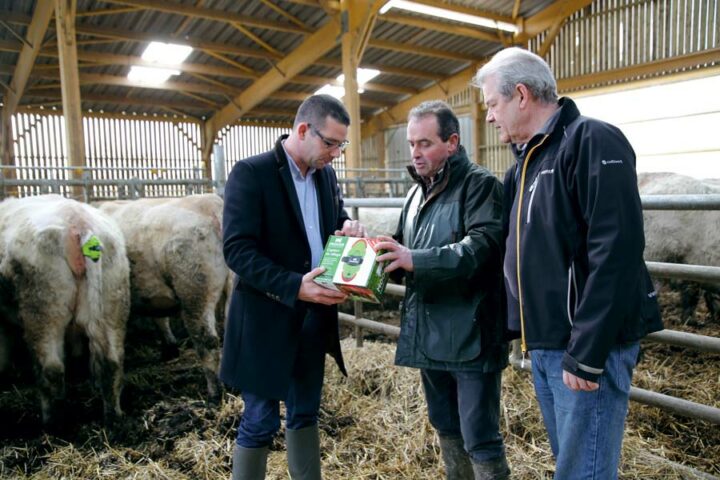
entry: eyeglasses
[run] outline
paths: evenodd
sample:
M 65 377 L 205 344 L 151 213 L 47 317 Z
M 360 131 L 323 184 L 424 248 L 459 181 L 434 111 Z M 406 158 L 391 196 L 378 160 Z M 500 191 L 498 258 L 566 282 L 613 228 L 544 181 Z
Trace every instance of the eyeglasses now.
M 337 147 L 341 152 L 345 151 L 350 142 L 346 140 L 341 142 L 329 139 L 322 135 L 316 128 L 309 124 L 308 126 L 314 134 L 318 136 L 328 149 L 332 150 Z

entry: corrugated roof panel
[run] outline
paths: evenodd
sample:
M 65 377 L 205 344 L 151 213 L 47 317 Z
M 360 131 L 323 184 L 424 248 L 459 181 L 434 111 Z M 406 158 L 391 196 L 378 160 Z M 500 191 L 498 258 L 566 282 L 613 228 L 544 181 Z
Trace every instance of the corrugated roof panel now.
M 500 48 L 499 44 L 380 20 L 376 22 L 371 38 L 414 46 L 418 52 L 401 52 L 369 46 L 361 63 L 447 75 L 451 75 L 466 66 L 468 62 L 422 54 L 423 46 L 479 59 Z M 79 16 L 76 23 L 80 29 L 86 27 L 114 29 L 130 37 L 151 32 L 167 36 L 177 35 L 179 44 L 186 38 L 200 42 L 215 43 L 243 49 L 251 49 L 259 55 L 267 54 L 267 50 L 233 26 L 220 20 L 198 17 L 192 17 L 149 9 L 139 9 L 122 14 Z M 178 5 L 252 17 L 296 28 L 295 23 L 260 0 L 207 0 L 198 8 L 196 0 L 168 0 L 167 5 Z M 156 111 L 151 102 L 198 102 L 189 96 L 174 91 L 112 85 L 82 85 L 82 92 L 88 95 L 141 98 L 148 104 L 125 107 L 129 111 Z M 96 35 L 82 34 L 78 36 L 80 51 L 139 57 L 149 41 L 133 39 L 98 44 Z M 284 56 L 294 51 L 308 35 L 248 25 L 250 31 Z M 274 4 L 314 32 L 330 19 L 323 8 L 307 6 L 287 0 L 272 0 Z M 333 79 L 342 72 L 340 59 L 341 49 L 338 43 L 320 61 L 307 67 L 303 74 Z M 201 95 L 221 105 L 228 104 L 228 95 L 217 86 L 203 81 L 189 73 L 183 73 L 171 80 L 207 88 Z M 419 89 L 432 84 L 432 80 L 393 73 L 384 73 L 375 79 L 374 83 Z M 262 75 L 272 69 L 274 60 L 224 52 L 222 56 Z M 30 19 L 36 0 L 0 0 L 0 11 L 17 12 Z M 196 49 L 187 59 L 187 63 L 233 69 L 232 65 Z M 120 77 L 127 76 L 127 65 L 99 65 L 82 68 L 81 72 L 96 73 Z M 98 0 L 78 0 L 79 13 L 124 8 L 120 5 Z M 238 92 L 248 88 L 255 80 L 217 75 L 207 75 Z M 482 9 L 509 15 L 515 0 L 483 0 Z M 394 103 L 406 95 L 369 91 L 363 97 L 370 101 Z M 31 78 L 32 86 L 56 82 L 57 69 L 44 70 Z M 549 4 L 551 0 L 523 0 L 520 13 L 534 12 Z M 293 82 L 279 90 L 311 94 L 318 86 Z M 294 111 L 299 102 L 269 99 L 260 104 L 269 108 L 274 105 Z M 0 51 L 0 64 L 12 66 L 17 60 L 17 53 Z M 122 111 L 122 107 L 111 106 L 104 102 L 84 102 L 84 106 L 101 107 L 110 111 Z M 19 43 L 8 30 L 0 27 L 0 40 Z M 57 64 L 57 57 L 42 55 L 38 60 L 39 65 Z M 445 0 L 449 3 L 467 6 L 477 6 L 479 2 L 470 0 Z M 15 30 L 24 35 L 27 26 L 12 24 Z M 11 75 L 0 71 L 0 76 L 7 84 Z M 363 113 L 373 109 L 362 105 Z

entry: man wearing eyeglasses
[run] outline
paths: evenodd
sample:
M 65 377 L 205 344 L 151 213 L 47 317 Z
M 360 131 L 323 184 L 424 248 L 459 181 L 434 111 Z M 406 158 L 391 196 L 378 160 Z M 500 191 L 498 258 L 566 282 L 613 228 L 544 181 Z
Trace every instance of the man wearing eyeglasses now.
M 321 478 L 318 428 L 317 424 L 326 352 L 333 356 L 342 373 L 346 374 L 339 343 L 337 305 L 347 299 L 345 294 L 321 287 L 312 280 L 325 270 L 319 266 L 324 244 L 330 235 L 365 236 L 365 229 L 359 222 L 351 220 L 346 212 L 331 162 L 341 155 L 347 144 L 349 116 L 343 104 L 328 95 L 315 95 L 305 100 L 299 108 L 290 134 L 281 136 L 272 150 L 236 163 L 226 185 L 223 225 L 225 261 L 237 277 L 231 300 L 225 333 L 220 378 L 228 386 L 241 392 L 244 404 L 233 455 L 233 480 L 260 480 L 264 478 L 269 447 L 280 426 L 279 402 L 284 400 L 286 408 L 286 440 L 289 472 L 293 480 L 317 480 Z

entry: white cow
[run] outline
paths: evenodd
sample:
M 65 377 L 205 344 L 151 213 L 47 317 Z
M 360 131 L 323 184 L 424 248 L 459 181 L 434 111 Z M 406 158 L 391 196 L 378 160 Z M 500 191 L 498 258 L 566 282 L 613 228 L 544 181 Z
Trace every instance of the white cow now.
M 217 376 L 219 366 L 220 342 L 217 323 L 224 320 L 225 304 L 230 285 L 230 273 L 223 258 L 221 225 L 223 202 L 217 195 L 207 194 L 174 199 L 143 199 L 132 201 L 103 202 L 98 207 L 117 220 L 125 236 L 128 257 L 131 265 L 131 295 L 133 312 L 144 316 L 164 317 L 178 313 L 189 334 L 195 350 L 200 358 L 206 379 L 209 398 L 216 402 L 220 395 Z M 175 342 L 165 317 L 161 324 L 167 342 Z
M 646 260 L 701 265 L 720 266 L 720 211 L 684 211 L 680 210 L 666 211 L 651 211 L 644 211 L 644 221 L 646 244 L 644 256 Z M 701 180 L 672 173 L 642 173 L 637 176 L 641 195 L 685 194 L 720 194 L 720 185 L 711 180 Z M 711 316 L 716 317 L 718 313 L 718 295 L 720 291 L 720 284 L 701 284 L 683 282 L 681 290 L 683 313 L 683 321 L 689 320 L 693 314 L 702 291 Z
M 42 415 L 45 424 L 58 419 L 54 409 L 54 401 L 63 398 L 65 391 L 65 360 L 67 339 L 75 339 L 79 333 L 87 337 L 90 355 L 90 370 L 103 398 L 105 420 L 109 423 L 121 415 L 120 398 L 122 385 L 125 329 L 129 311 L 129 269 L 123 237 L 116 223 L 106 215 L 87 205 L 55 195 L 9 199 L 0 204 L 0 322 L 12 322 L 20 326 L 29 350 L 36 363 Z

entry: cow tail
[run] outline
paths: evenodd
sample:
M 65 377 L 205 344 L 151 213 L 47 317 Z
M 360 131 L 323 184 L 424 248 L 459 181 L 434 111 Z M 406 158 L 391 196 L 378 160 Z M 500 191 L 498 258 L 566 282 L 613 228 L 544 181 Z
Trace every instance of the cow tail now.
M 72 234 L 74 244 L 71 258 L 78 265 L 82 265 L 82 275 L 78 275 L 74 269 L 78 291 L 76 314 L 77 321 L 91 329 L 102 321 L 103 313 L 103 246 L 98 237 L 94 235 L 92 231 L 86 231 L 81 234 Z

